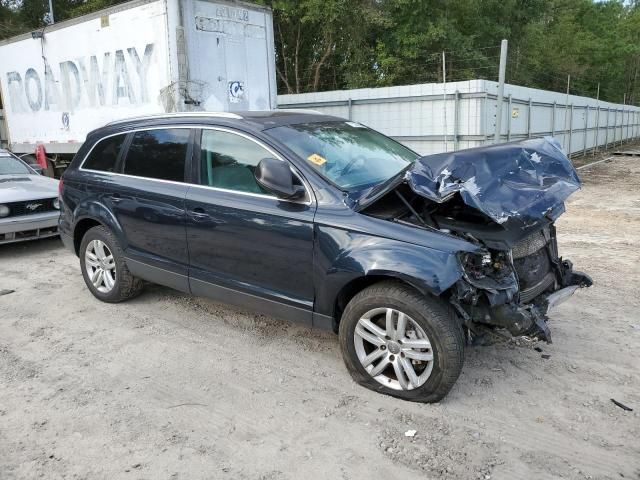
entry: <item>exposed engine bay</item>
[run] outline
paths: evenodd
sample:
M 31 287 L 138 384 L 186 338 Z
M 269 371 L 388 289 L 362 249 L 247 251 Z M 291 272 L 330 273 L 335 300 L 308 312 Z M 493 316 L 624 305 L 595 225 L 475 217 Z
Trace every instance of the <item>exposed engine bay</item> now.
M 477 252 L 459 252 L 462 276 L 447 292 L 448 297 L 477 343 L 488 343 L 492 332 L 503 328 L 516 337 L 529 337 L 551 342 L 551 335 L 546 322 L 549 309 L 570 297 L 577 288 L 592 286 L 592 281 L 587 274 L 574 271 L 571 262 L 559 257 L 554 222 L 564 211 L 564 200 L 581 185 L 570 161 L 553 139 L 538 139 L 527 141 L 422 157 L 399 181 L 383 190 L 370 192 L 360 202 L 360 212 L 374 217 L 434 230 L 461 238 L 479 247 Z

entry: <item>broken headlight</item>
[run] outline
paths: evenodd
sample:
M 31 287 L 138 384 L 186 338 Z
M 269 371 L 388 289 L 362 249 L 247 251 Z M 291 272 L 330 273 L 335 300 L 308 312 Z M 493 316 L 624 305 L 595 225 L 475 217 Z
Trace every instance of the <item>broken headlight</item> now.
M 483 251 L 478 253 L 473 253 L 465 252 L 460 255 L 460 259 L 462 267 L 465 273 L 470 279 L 477 280 L 481 280 L 487 277 L 494 279 L 499 279 L 512 274 L 511 262 L 508 252 L 496 251 Z

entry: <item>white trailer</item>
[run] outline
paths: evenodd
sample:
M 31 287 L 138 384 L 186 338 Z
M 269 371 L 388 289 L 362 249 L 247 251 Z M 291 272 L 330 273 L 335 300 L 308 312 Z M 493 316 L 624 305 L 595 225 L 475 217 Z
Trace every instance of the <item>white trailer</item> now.
M 16 153 L 33 153 L 37 145 L 43 144 L 50 158 L 67 157 L 76 152 L 89 131 L 113 120 L 134 116 L 179 111 L 227 111 L 272 109 L 277 105 L 272 11 L 267 7 L 237 1 L 215 0 L 136 0 L 91 14 L 55 24 L 34 32 L 0 42 L 0 87 L 9 147 Z

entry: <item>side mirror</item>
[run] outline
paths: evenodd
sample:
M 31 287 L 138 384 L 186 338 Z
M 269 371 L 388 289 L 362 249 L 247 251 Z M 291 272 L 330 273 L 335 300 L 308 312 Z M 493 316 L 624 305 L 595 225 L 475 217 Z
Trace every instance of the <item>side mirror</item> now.
M 254 176 L 258 184 L 270 192 L 274 193 L 277 197 L 287 199 L 296 199 L 303 198 L 305 194 L 305 190 L 303 186 L 294 184 L 294 175 L 289 166 L 286 162 L 272 158 L 265 158 L 260 161 L 255 170 Z

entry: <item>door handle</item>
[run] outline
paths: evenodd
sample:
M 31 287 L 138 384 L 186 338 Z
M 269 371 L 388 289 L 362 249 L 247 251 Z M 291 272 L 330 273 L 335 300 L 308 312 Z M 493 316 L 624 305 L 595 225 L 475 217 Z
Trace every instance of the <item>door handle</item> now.
M 190 211 L 190 215 L 195 219 L 202 219 L 209 218 L 209 216 L 202 207 L 197 207 Z

